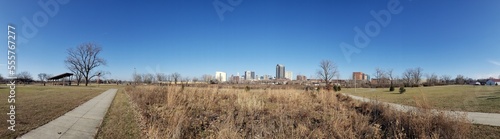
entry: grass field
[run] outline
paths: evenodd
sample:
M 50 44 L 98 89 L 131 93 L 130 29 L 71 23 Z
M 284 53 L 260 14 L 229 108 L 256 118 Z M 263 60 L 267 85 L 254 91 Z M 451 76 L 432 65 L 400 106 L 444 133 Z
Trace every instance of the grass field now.
M 397 87 L 395 92 L 389 92 L 389 88 L 376 88 L 378 89 L 364 88 L 352 89 L 343 89 L 342 92 L 354 95 L 372 99 L 406 105 L 415 106 L 419 104 L 425 104 L 433 108 L 445 110 L 450 110 L 474 112 L 500 113 L 500 86 L 475 86 L 465 85 L 463 86 L 446 86 L 428 87 L 410 88 L 406 88 L 407 91 L 403 94 L 399 94 Z
M 194 88 L 143 86 L 127 87 L 126 90 L 140 115 L 140 122 L 144 127 L 145 138 L 470 138 L 471 126 L 463 117 L 447 117 L 443 114 L 435 115 L 428 111 L 410 112 L 406 113 L 398 112 L 384 106 L 370 103 L 360 103 L 340 94 L 329 92 L 322 92 L 287 89 L 270 90 L 254 89 L 247 91 L 243 89 Z
M 119 89 L 104 119 L 96 138 L 101 139 L 136 139 L 141 138 L 141 132 L 140 127 L 138 123 L 138 118 L 136 113 L 134 109 L 131 105 L 127 94 L 125 94 L 123 89 Z
M 14 133 L 6 128 L 11 125 L 5 121 L 9 118 L 6 114 L 10 111 L 7 99 L 10 91 L 6 85 L 0 87 L 0 97 L 3 102 L 0 102 L 0 112 L 3 113 L 0 119 L 1 120 L 0 125 L 1 128 L 0 133 L 0 138 L 14 138 L 47 123 L 52 120 L 60 116 L 101 93 L 110 87 L 103 87 L 65 86 L 51 86 L 29 85 L 25 86 L 21 85 L 16 85 L 16 100 L 15 105 L 16 109 L 16 130 Z

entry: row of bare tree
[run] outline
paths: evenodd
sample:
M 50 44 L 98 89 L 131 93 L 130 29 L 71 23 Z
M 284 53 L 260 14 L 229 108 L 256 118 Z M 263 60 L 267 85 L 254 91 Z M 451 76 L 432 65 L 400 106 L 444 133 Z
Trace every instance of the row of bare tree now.
M 372 87 L 384 87 L 388 85 L 393 86 L 395 85 L 400 86 L 414 87 L 422 85 L 427 86 L 441 85 L 462 84 L 468 83 L 474 81 L 472 78 L 467 78 L 462 75 L 458 75 L 453 79 L 448 75 L 443 75 L 440 77 L 434 73 L 424 75 L 422 68 L 419 67 L 415 68 L 410 68 L 405 70 L 402 74 L 401 78 L 393 74 L 393 69 L 384 70 L 379 68 L 375 68 L 374 79 L 378 80 L 377 84 L 372 84 Z M 425 76 L 425 84 L 422 78 Z
M 181 84 L 183 83 L 194 82 L 192 83 L 204 82 L 209 83 L 213 80 L 213 76 L 208 74 L 203 75 L 200 81 L 200 78 L 196 77 L 191 78 L 189 77 L 185 77 L 183 78 L 180 73 L 175 72 L 175 73 L 170 74 L 160 73 L 151 74 L 153 73 L 147 73 L 143 74 L 135 73 L 132 76 L 134 84 L 135 83 L 144 83 L 148 84 L 157 83 L 172 83 L 176 84 L 180 82 Z

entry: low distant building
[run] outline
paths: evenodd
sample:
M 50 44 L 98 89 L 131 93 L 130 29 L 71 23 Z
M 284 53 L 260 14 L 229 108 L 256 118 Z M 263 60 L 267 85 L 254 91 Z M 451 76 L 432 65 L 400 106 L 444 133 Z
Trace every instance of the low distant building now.
M 368 81 L 370 80 L 370 76 L 367 74 L 362 73 L 364 72 L 353 72 L 353 79 L 356 80 L 363 80 Z
M 500 79 L 489 79 L 486 81 L 486 85 L 499 85 L 500 83 Z
M 234 83 L 239 83 L 240 81 L 240 76 L 231 76 L 231 82 Z
M 296 80 L 301 81 L 307 81 L 307 77 L 303 75 L 297 75 Z

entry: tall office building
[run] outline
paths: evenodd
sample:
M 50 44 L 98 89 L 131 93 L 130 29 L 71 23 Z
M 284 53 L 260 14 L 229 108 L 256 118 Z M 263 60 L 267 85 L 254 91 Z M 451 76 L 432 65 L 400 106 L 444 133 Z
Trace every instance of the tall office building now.
M 291 71 L 286 71 L 285 74 L 285 78 L 291 80 L 293 80 L 293 72 Z
M 280 64 L 279 63 L 276 67 L 276 79 L 284 79 L 285 77 L 285 66 Z
M 217 71 L 215 77 L 217 78 L 214 78 L 220 82 L 226 82 L 227 80 L 227 74 L 225 72 L 221 72 Z
M 244 79 L 247 80 L 252 80 L 252 71 L 245 71 L 245 75 Z
M 251 79 L 254 80 L 256 79 L 256 75 L 254 71 L 251 71 Z

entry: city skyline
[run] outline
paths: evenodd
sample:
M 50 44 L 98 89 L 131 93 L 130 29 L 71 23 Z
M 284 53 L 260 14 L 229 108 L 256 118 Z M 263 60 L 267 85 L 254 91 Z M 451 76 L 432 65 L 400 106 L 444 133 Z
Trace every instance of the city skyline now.
M 212 1 L 170 1 L 152 2 L 130 1 L 70 1 L 63 3 L 56 1 L 42 1 L 40 5 L 37 1 L 21 0 L 19 1 L 1 1 L 0 24 L 5 25 L 11 24 L 17 28 L 19 39 L 17 51 L 18 55 L 18 72 L 28 71 L 36 78 L 36 74 L 43 73 L 56 75 L 70 71 L 65 67 L 66 50 L 87 42 L 95 42 L 103 47 L 102 56 L 109 64 L 95 69 L 111 72 L 104 78 L 124 80 L 132 80 L 132 73 L 179 73 L 184 77 L 200 77 L 205 74 L 213 75 L 213 71 L 223 71 L 230 75 L 250 69 L 259 75 L 275 75 L 275 65 L 280 62 L 296 74 L 304 75 L 308 78 L 316 78 L 316 71 L 321 60 L 332 60 L 338 67 L 341 79 L 352 78 L 352 72 L 359 71 L 372 76 L 376 68 L 387 69 L 394 69 L 394 74 L 400 76 L 407 68 L 422 67 L 424 73 L 455 76 L 460 74 L 472 78 L 481 78 L 498 77 L 500 73 L 500 46 L 500 30 L 499 1 L 427 1 L 423 0 L 375 1 L 333 1 L 321 0 L 312 2 L 299 0 L 295 1 L 245 1 L 222 14 L 218 13 Z M 7 27 L 2 27 L 0 31 L 0 38 L 7 38 Z M 0 68 L 6 69 L 7 60 L 1 60 Z M 6 53 L 0 53 L 0 57 L 7 58 Z M 53 6 L 51 2 L 56 2 L 57 8 Z M 5 69 L 0 74 L 6 76 Z

